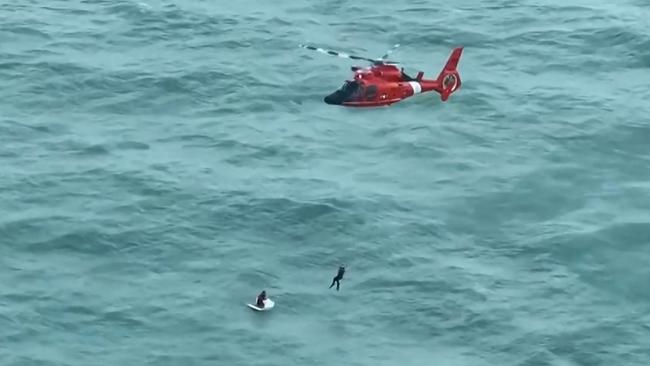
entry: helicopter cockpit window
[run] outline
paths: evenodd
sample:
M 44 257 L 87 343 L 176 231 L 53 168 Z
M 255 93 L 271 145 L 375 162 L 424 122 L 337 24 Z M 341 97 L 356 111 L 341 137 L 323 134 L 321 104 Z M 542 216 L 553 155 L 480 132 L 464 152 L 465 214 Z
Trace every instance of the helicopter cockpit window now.
M 352 95 L 355 91 L 356 92 L 359 87 L 359 84 L 356 82 L 346 81 L 342 87 L 341 86 L 341 90 L 344 94 L 348 95 Z
M 358 81 L 346 81 L 340 88 L 333 93 L 325 97 L 325 102 L 331 104 L 340 104 L 347 101 L 356 101 L 363 92 L 363 88 Z
M 344 100 L 348 100 L 352 97 L 359 91 L 360 87 L 359 83 L 355 81 L 346 81 L 342 87 L 340 89 L 341 96 L 342 96 Z

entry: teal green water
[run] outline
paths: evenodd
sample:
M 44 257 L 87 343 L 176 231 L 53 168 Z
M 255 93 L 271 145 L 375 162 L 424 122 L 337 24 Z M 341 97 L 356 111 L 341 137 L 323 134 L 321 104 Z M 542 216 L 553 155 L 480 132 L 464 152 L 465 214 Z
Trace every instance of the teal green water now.
M 316 1 L 17 1 L 0 4 L 0 364 L 5 365 L 339 365 L 343 366 L 606 365 L 650 365 L 650 265 L 650 71 L 650 22 L 644 1 L 436 1 L 410 0 L 386 2 Z M 350 109 L 326 105 L 321 99 L 342 84 L 354 63 L 298 48 L 304 42 L 377 58 L 395 43 L 403 45 L 393 56 L 410 72 L 436 76 L 454 46 L 466 47 L 459 67 L 464 86 L 444 104 L 437 95 L 421 95 L 388 108 Z M 277 305 L 270 313 L 256 313 L 245 307 L 264 288 Z M 327 288 L 341 262 L 348 266 L 340 292 Z

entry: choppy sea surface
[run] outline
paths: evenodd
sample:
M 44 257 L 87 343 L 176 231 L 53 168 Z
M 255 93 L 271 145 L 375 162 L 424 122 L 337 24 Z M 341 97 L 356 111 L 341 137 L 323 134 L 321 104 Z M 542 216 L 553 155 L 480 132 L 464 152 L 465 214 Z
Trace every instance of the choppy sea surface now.
M 560 0 L 433 1 L 415 0 L 376 2 L 284 0 L 272 1 L 169 1 L 17 0 L 0 3 L 0 365 L 338 365 L 353 366 L 596 365 L 646 366 L 650 364 L 650 7 L 646 1 Z M 356 63 L 298 48 L 300 42 L 376 58 L 396 43 L 402 44 L 392 56 L 411 74 L 437 75 L 454 46 L 465 46 L 459 68 L 463 85 L 445 104 L 434 94 L 420 95 L 387 108 L 353 109 L 323 104 L 322 98 L 340 86 Z M 245 307 L 264 288 L 276 304 L 272 311 L 258 314 Z M 348 268 L 340 290 L 327 289 L 340 263 Z

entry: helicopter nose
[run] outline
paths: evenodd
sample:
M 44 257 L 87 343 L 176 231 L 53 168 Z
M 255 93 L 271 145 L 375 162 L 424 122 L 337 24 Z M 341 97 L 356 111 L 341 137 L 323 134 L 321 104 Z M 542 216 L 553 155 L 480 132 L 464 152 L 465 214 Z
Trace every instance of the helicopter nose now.
M 336 98 L 331 95 L 329 95 L 324 98 L 324 102 L 327 104 L 333 105 L 338 104 Z
M 324 102 L 328 104 L 339 105 L 343 104 L 343 102 L 345 99 L 345 95 L 339 90 L 338 90 L 323 98 Z
M 324 102 L 327 104 L 334 105 L 340 105 L 341 103 L 340 97 L 334 93 L 329 95 L 324 98 Z

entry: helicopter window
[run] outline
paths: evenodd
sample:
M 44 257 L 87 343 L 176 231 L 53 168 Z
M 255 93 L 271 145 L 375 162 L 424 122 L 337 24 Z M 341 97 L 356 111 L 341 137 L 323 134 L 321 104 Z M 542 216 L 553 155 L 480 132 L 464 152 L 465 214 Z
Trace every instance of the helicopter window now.
M 355 92 L 358 89 L 359 85 L 357 82 L 346 81 L 342 87 L 341 86 L 341 91 L 346 94 L 351 94 Z
M 370 85 L 366 87 L 365 96 L 367 100 L 373 99 L 376 95 L 377 91 L 377 87 L 374 85 Z
M 355 81 L 346 81 L 340 89 L 339 88 L 339 93 L 343 100 L 347 100 L 351 98 L 354 98 L 355 95 L 359 93 L 362 89 L 359 83 Z

